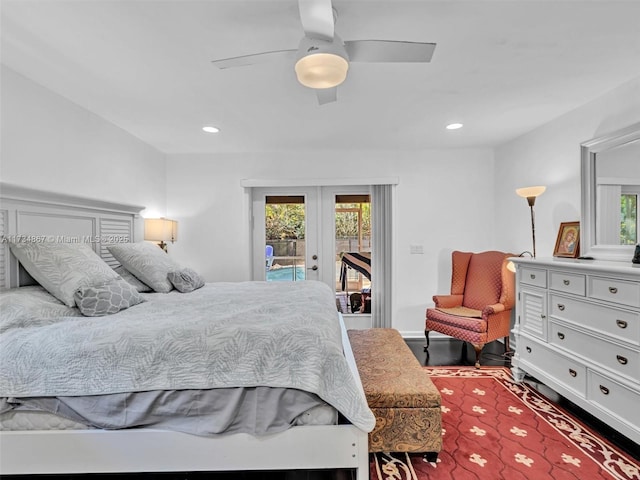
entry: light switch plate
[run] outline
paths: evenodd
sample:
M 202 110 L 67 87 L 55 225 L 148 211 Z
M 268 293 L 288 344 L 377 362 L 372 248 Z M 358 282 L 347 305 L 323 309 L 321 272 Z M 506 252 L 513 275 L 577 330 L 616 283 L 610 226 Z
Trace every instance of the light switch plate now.
M 410 254 L 424 254 L 424 249 L 423 245 L 412 244 L 411 246 L 410 244 Z

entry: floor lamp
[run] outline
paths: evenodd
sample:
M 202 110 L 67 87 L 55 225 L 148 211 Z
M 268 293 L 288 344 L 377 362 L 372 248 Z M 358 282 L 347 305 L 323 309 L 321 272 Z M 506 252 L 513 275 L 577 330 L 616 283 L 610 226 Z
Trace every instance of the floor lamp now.
M 535 227 L 535 221 L 534 206 L 536 198 L 542 194 L 546 190 L 546 186 L 535 186 L 531 187 L 525 187 L 516 189 L 516 193 L 520 196 L 526 198 L 529 206 L 530 207 L 531 219 L 532 239 L 533 243 L 533 258 L 537 257 L 536 256 Z

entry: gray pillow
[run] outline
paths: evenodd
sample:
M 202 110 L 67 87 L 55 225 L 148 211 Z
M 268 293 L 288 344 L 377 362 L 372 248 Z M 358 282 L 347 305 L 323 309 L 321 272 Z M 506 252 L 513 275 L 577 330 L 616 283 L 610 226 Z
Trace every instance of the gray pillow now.
M 121 265 L 136 277 L 157 292 L 163 293 L 167 293 L 173 289 L 173 286 L 166 276 L 171 271 L 180 270 L 182 267 L 174 261 L 161 249 L 157 245 L 147 242 L 137 242 L 135 243 L 123 243 L 106 246 L 109 251 Z
M 193 270 L 188 268 L 185 268 L 178 271 L 173 271 L 168 273 L 168 278 L 169 280 L 177 290 L 183 293 L 188 293 L 204 286 L 205 282 L 203 278 L 198 273 Z
M 124 266 L 120 266 L 114 269 L 116 273 L 117 273 L 125 280 L 135 288 L 139 292 L 144 293 L 154 291 L 150 287 L 141 281 L 130 272 L 123 267 Z
M 115 313 L 145 301 L 138 291 L 124 279 L 119 278 L 111 282 L 102 285 L 83 287 L 76 291 L 74 296 L 77 305 L 81 313 L 86 316 L 102 316 Z
M 105 263 L 93 250 L 88 244 L 80 243 L 25 242 L 10 243 L 11 251 L 33 278 L 50 293 L 68 306 L 74 307 L 74 294 L 80 287 L 104 283 L 119 278 L 118 274 Z

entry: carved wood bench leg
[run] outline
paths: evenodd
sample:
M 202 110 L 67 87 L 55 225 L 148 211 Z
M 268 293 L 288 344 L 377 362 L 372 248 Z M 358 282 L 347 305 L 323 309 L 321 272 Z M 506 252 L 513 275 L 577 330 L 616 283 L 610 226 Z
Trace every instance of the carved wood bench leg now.
M 436 463 L 437 461 L 438 456 L 438 452 L 428 452 L 424 454 L 424 458 L 427 462 L 432 463 Z

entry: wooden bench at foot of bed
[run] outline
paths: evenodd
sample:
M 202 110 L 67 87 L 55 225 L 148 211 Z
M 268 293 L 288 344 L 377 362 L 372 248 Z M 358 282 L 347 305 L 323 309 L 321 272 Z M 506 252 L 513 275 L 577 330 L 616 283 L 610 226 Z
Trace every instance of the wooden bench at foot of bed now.
M 441 405 L 441 396 L 424 369 L 406 344 L 398 331 L 394 329 L 373 328 L 364 330 L 349 330 L 348 334 L 356 363 L 369 406 L 376 418 L 376 425 L 373 431 L 369 433 L 369 452 L 422 452 L 428 455 L 428 461 L 435 461 L 442 446 Z

